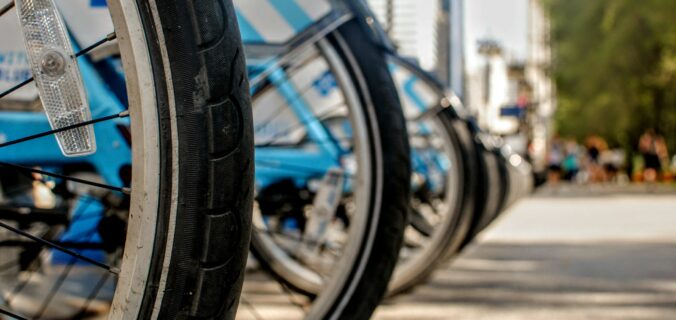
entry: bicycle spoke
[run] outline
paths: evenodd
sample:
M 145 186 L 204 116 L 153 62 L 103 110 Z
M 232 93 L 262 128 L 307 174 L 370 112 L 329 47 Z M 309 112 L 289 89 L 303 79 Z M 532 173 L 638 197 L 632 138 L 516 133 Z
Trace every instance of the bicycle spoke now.
M 9 0 L 11 1 L 6 5 L 4 7 L 0 8 L 0 17 L 10 10 L 15 6 L 15 4 L 13 0 Z
M 39 311 L 35 317 L 37 319 L 41 318 L 54 297 L 62 286 L 65 281 L 69 275 L 74 265 L 77 260 L 72 256 L 68 263 L 64 271 L 60 274 L 58 278 L 52 286 L 49 292 L 44 300 L 41 305 Z
M 303 126 L 311 124 L 313 122 L 322 122 L 328 119 L 335 113 L 335 109 L 346 103 L 343 101 L 333 106 L 329 107 L 327 111 L 314 118 L 307 121 L 302 121 L 283 130 L 275 134 L 271 138 L 272 140 L 262 144 L 255 145 L 256 148 L 263 147 L 267 147 L 272 145 L 291 132 Z
M 33 77 L 31 77 L 12 87 L 4 92 L 0 93 L 0 99 L 1 99 L 6 96 L 21 88 L 30 83 L 34 80 Z
M 19 320 L 28 320 L 28 319 L 17 314 L 0 307 L 0 314 L 11 317 L 11 318 Z
M 110 274 L 107 273 L 102 274 L 94 288 L 89 294 L 85 303 L 77 314 L 72 318 L 77 319 L 82 319 L 85 315 L 88 308 L 91 303 L 91 301 L 95 299 L 109 278 Z
M 116 34 L 117 33 L 113 32 L 108 34 L 105 38 L 101 39 L 87 47 L 79 51 L 74 56 L 79 57 L 88 53 L 94 49 L 104 44 L 105 43 L 113 40 L 116 39 Z
M 6 167 L 21 171 L 35 173 L 52 177 L 65 180 L 87 185 L 118 192 L 128 195 L 131 194 L 131 189 L 126 187 L 117 187 L 95 182 L 67 176 L 55 173 L 45 171 L 37 169 L 3 162 L 0 162 L 0 167 Z
M 95 119 L 72 125 L 57 129 L 47 131 L 18 139 L 6 142 L 0 144 L 0 148 L 6 147 L 20 143 L 36 139 L 51 135 L 65 131 L 76 129 L 81 127 L 98 123 L 115 119 L 120 118 L 124 118 L 129 116 L 129 111 L 124 111 L 115 115 L 111 115 Z
M 344 23 L 353 17 L 351 14 L 347 14 L 337 19 L 320 32 L 316 32 L 310 37 L 304 41 L 304 44 L 287 52 L 273 64 L 269 66 L 267 70 L 265 70 L 250 80 L 254 85 L 261 81 L 260 79 L 267 78 L 271 72 L 272 72 L 281 65 L 289 63 L 292 58 L 301 56 L 313 48 L 320 40 L 325 38 L 327 34 L 331 32 Z
M 19 282 L 5 298 L 6 304 L 11 305 L 14 298 L 16 296 L 20 293 L 31 280 L 36 272 L 31 272 L 27 278 Z M 42 260 L 41 256 L 44 256 L 46 252 L 45 250 L 42 250 L 34 260 L 30 262 L 30 265 L 25 270 L 32 270 L 37 267 L 37 264 Z M 90 204 L 88 201 L 84 206 L 84 207 L 73 214 L 73 218 L 77 218 L 81 216 L 81 215 Z
M 72 270 L 78 260 L 82 256 L 74 255 L 68 252 L 71 256 L 65 268 L 58 277 L 51 285 L 51 289 L 41 303 L 36 316 L 34 318 L 41 318 L 47 311 L 54 298 L 61 289 L 68 278 L 72 274 Z M 108 279 L 113 270 L 109 270 L 110 272 L 106 272 L 101 275 L 94 286 L 88 293 L 85 301 L 82 305 L 75 318 L 79 319 L 84 317 L 88 308 L 92 301 L 96 298 Z M 8 304 L 11 304 L 13 297 L 20 293 L 26 285 L 31 281 L 32 275 L 37 273 L 37 271 L 30 273 L 30 277 L 19 284 L 7 298 Z M 73 214 L 73 219 L 81 222 L 87 219 L 88 216 L 84 214 L 89 206 L 92 202 L 89 200 Z M 84 243 L 81 249 L 99 249 L 100 245 L 93 244 L 90 248 L 88 243 L 57 242 L 58 246 L 71 248 L 81 248 L 77 246 Z M 74 238 L 79 238 L 83 237 L 88 238 L 90 242 L 97 231 L 95 230 L 89 230 L 78 235 L 70 235 Z M 40 260 L 38 258 L 31 263 L 33 265 Z M 41 244 L 46 245 L 44 242 L 38 242 Z M 84 199 L 90 199 L 87 195 Z M 43 249 L 43 253 L 48 252 Z
M 268 112 L 265 112 L 271 116 L 261 122 L 256 124 L 254 128 L 254 132 L 257 132 L 274 120 L 278 118 L 282 113 L 282 109 L 288 108 L 288 105 L 299 100 L 314 87 L 314 83 L 300 89 L 296 95 L 286 100 L 282 103 L 274 107 L 275 108 Z
M 116 38 L 116 34 L 114 32 L 109 34 L 104 38 L 85 48 L 79 51 L 74 56 L 79 57 L 87 53 L 103 44 Z M 6 96 L 32 82 L 35 78 L 31 77 L 5 91 L 0 94 L 0 99 Z M 8 9 L 7 10 L 11 9 L 11 7 Z M 2 9 L 5 10 L 5 8 Z
M 107 248 L 105 244 L 100 242 L 83 242 L 61 241 L 52 242 L 57 245 L 65 248 L 83 250 L 104 250 Z M 0 242 L 0 248 L 7 247 L 20 247 L 25 248 L 36 247 L 40 247 L 40 244 L 34 242 L 18 240 L 5 240 Z M 86 236 L 92 232 L 87 232 L 74 235 L 71 237 Z M 77 221 L 81 222 L 94 219 L 83 219 Z
M 307 304 L 300 302 L 295 298 L 294 293 L 285 283 L 281 282 L 279 282 L 280 285 L 283 291 L 287 294 L 288 300 L 291 304 L 299 308 L 303 314 L 304 319 L 307 315 Z
M 13 232 L 19 235 L 30 239 L 43 245 L 62 252 L 70 255 L 80 260 L 84 261 L 101 268 L 114 274 L 118 274 L 119 270 L 118 269 L 92 259 L 78 253 L 72 250 L 70 250 L 52 242 L 32 235 L 19 229 L 13 227 L 0 221 L 0 228 L 3 228 Z
M 322 242 L 311 240 L 302 240 L 302 239 L 292 235 L 286 234 L 282 232 L 278 231 L 274 231 L 269 229 L 265 229 L 254 227 L 254 231 L 257 232 L 261 233 L 265 233 L 272 236 L 278 236 L 281 238 L 288 239 L 286 240 L 301 241 L 309 245 L 320 245 L 324 242 Z
M 255 320 L 264 320 L 264 318 L 259 314 L 254 305 L 247 300 L 244 293 L 243 295 L 242 293 L 241 299 L 242 303 L 246 306 L 247 306 L 250 312 L 253 316 Z
M 285 101 L 277 106 L 273 109 L 266 113 L 272 115 L 260 123 L 256 124 L 254 128 L 254 132 L 257 132 L 261 127 L 266 125 L 276 118 L 280 115 L 282 110 L 288 105 L 290 101 L 295 102 L 301 98 L 315 86 L 314 82 L 311 82 L 310 84 L 304 87 L 299 90 L 297 90 L 298 94 L 289 99 L 285 99 Z M 315 56 L 311 57 L 311 58 L 304 61 L 299 65 L 295 65 L 286 69 L 280 67 L 285 73 L 289 74 L 296 70 L 301 68 L 314 60 Z M 272 84 L 268 84 L 251 95 L 255 96 L 261 92 L 267 90 L 275 90 L 273 89 L 268 89 L 275 86 Z
M 123 111 L 123 112 L 113 115 L 103 117 L 57 129 L 47 131 L 7 142 L 0 144 L 0 148 L 6 147 L 20 143 L 40 138 L 61 132 L 74 129 L 85 126 L 94 124 L 119 118 L 124 118 L 129 116 L 129 111 Z M 126 194 L 130 194 L 131 189 L 123 187 L 117 187 L 80 179 L 32 168 L 8 163 L 4 162 L 0 162 L 0 166 L 2 166 L 25 172 L 36 173 L 52 177 L 97 187 L 119 192 Z
M 254 232 L 269 234 L 272 238 L 277 237 L 282 238 L 287 240 L 296 241 L 303 244 L 311 246 L 319 246 L 324 245 L 327 241 L 312 240 L 308 240 L 301 238 L 278 231 L 271 230 L 254 227 Z M 302 259 L 296 261 L 307 267 L 316 273 L 316 274 L 326 280 L 326 274 L 322 270 L 318 270 L 316 267 L 309 264 Z M 322 252 L 327 252 L 332 255 L 338 257 L 337 252 L 333 252 L 338 250 L 330 249 L 326 249 Z
M 72 269 L 77 261 L 76 257 L 71 257 L 65 269 L 59 276 L 55 283 L 53 284 L 51 289 L 46 298 L 43 302 L 36 317 L 37 319 L 42 318 L 43 314 L 47 309 L 51 302 L 51 301 L 63 285 L 63 284 L 71 273 Z M 95 229 L 92 231 L 88 232 L 87 236 L 90 242 L 96 233 Z M 107 275 L 109 273 L 104 273 Z
M 31 280 L 36 273 L 37 272 L 30 272 L 29 276 L 18 284 L 12 290 L 5 298 L 5 302 L 7 305 L 11 305 L 14 299 L 25 287 Z M 34 270 L 42 259 L 46 254 L 44 250 L 42 252 L 38 253 L 38 255 L 29 265 L 25 270 Z

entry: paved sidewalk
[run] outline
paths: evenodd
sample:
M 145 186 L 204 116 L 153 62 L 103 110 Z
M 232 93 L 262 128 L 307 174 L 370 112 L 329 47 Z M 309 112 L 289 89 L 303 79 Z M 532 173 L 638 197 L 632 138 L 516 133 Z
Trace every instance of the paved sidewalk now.
M 642 186 L 625 188 L 607 187 L 565 188 L 547 188 L 531 198 L 523 201 L 506 213 L 459 258 L 437 272 L 431 280 L 410 294 L 386 301 L 373 318 L 384 320 L 446 320 L 540 320 L 639 320 L 676 319 L 676 195 L 671 188 L 663 188 L 654 194 L 646 194 Z M 239 319 L 301 319 L 303 311 L 292 305 L 278 284 L 262 275 L 249 277 L 245 287 L 244 303 L 240 308 Z M 256 306 L 254 310 L 246 302 Z
M 545 194 L 524 201 L 509 211 L 472 247 L 451 265 L 437 272 L 430 282 L 408 296 L 403 296 L 389 301 L 379 309 L 375 319 L 470 319 L 474 320 L 493 319 L 499 320 L 544 319 L 550 320 L 601 319 L 676 319 L 676 197 L 667 192 L 660 195 L 640 195 L 632 193 L 616 196 L 609 195 L 586 197 L 581 195 L 552 198 Z

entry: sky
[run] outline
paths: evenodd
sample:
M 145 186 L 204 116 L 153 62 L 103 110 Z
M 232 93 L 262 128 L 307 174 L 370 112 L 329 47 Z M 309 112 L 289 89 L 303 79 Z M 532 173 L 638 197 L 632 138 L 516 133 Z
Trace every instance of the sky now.
M 528 19 L 528 0 L 464 0 L 465 18 L 465 51 L 467 68 L 470 72 L 481 66 L 482 61 L 477 52 L 477 41 L 481 39 L 490 38 L 499 42 L 505 50 L 508 58 L 524 61 L 527 57 Z

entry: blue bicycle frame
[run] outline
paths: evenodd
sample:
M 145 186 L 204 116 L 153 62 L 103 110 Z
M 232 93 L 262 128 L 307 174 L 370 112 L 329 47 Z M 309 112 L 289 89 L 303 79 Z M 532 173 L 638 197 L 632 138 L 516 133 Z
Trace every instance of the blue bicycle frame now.
M 298 188 L 306 188 L 309 181 L 323 176 L 332 168 L 341 167 L 341 159 L 349 153 L 313 110 L 319 105 L 328 103 L 322 99 L 330 96 L 333 91 L 338 89 L 332 73 L 327 69 L 322 72 L 314 72 L 310 89 L 318 101 L 308 101 L 306 89 L 297 86 L 283 67 L 286 58 L 292 57 L 295 49 L 313 45 L 317 35 L 333 31 L 346 20 L 347 12 L 329 1 L 321 0 L 289 0 L 285 1 L 263 0 L 235 0 L 235 5 L 243 41 L 246 47 L 267 47 L 268 51 L 273 53 L 261 59 L 248 59 L 249 76 L 252 80 L 252 95 L 265 94 L 265 90 L 275 90 L 275 94 L 283 101 L 291 112 L 304 137 L 290 145 L 277 143 L 274 135 L 269 143 L 257 143 L 255 160 L 256 166 L 256 184 L 258 188 L 264 188 L 283 180 L 292 180 Z M 255 134 L 261 134 L 267 124 L 254 117 Z M 277 128 L 276 133 L 286 134 L 283 128 Z M 266 108 L 254 103 L 254 114 L 257 108 Z M 270 84 L 263 88 L 259 85 L 264 81 Z M 274 51 L 282 51 L 283 55 L 275 55 Z M 298 146 L 302 139 L 303 147 Z
M 269 146 L 256 148 L 256 175 L 258 187 L 263 188 L 281 180 L 292 179 L 298 187 L 304 186 L 309 179 L 321 177 L 332 167 L 339 166 L 341 157 L 349 153 L 340 146 L 339 142 L 332 138 L 331 133 L 317 118 L 310 107 L 312 103 L 300 97 L 300 90 L 289 80 L 279 61 L 280 57 L 274 56 L 262 61 L 249 59 L 250 78 L 259 79 L 262 73 L 285 101 L 296 117 L 304 126 L 309 141 L 315 143 L 319 148 L 312 150 L 290 147 Z M 263 0 L 242 0 L 235 2 L 243 40 L 246 46 L 264 46 L 269 51 L 280 51 L 292 54 L 295 48 L 311 45 L 315 36 L 322 36 L 332 31 L 351 16 L 363 17 L 371 14 L 362 1 L 345 1 L 341 2 L 290 0 L 285 1 Z M 403 82 L 395 82 L 399 88 L 409 118 L 414 118 L 439 103 L 439 96 L 422 82 L 415 73 L 408 71 L 411 66 L 399 64 L 397 59 L 392 59 L 390 65 L 392 73 L 406 73 Z M 450 164 L 438 151 L 429 150 L 412 150 L 412 161 L 414 170 L 426 178 L 425 182 L 431 190 L 440 191 L 444 184 L 438 178 L 448 174 Z M 393 48 L 380 28 L 373 28 L 372 38 L 393 54 Z M 411 121 L 409 125 L 423 135 L 429 134 L 429 128 L 422 122 Z M 323 87 L 317 86 L 313 90 L 322 91 L 338 90 L 336 86 Z M 320 77 L 333 77 L 327 69 L 314 83 L 325 83 Z M 252 83 L 252 95 L 257 95 L 257 83 L 254 79 Z
M 115 186 L 126 186 L 121 176 L 124 168 L 131 166 L 131 148 L 125 136 L 129 125 L 129 119 L 117 119 L 98 123 L 94 126 L 97 142 L 97 153 L 84 157 L 65 157 L 61 152 L 53 135 L 5 147 L 0 154 L 0 162 L 32 167 L 38 166 L 48 171 L 57 173 L 63 172 L 64 168 L 79 168 L 84 170 L 92 170 L 99 175 L 105 184 Z M 85 85 L 93 119 L 119 114 L 126 110 L 126 98 L 114 89 L 124 87 L 123 77 L 119 72 L 119 62 L 112 58 L 94 64 L 87 57 L 79 57 L 78 62 Z M 82 196 L 71 210 L 71 223 L 60 237 L 60 241 L 96 243 L 101 241 L 96 230 L 104 209 L 102 204 L 92 197 Z M 10 141 L 51 130 L 45 114 L 41 112 L 23 111 L 0 111 L 0 137 L 6 141 Z M 52 263 L 70 263 L 74 260 L 70 255 L 53 250 Z M 91 258 L 102 260 L 104 256 L 103 251 L 83 249 L 77 251 Z M 72 37 L 75 50 L 90 43 L 80 43 Z M 27 76 L 31 74 L 26 70 L 23 74 Z M 21 81 L 26 79 L 16 79 Z
M 444 96 L 419 76 L 422 71 L 412 64 L 404 63 L 402 58 L 390 55 L 389 68 L 397 87 L 407 123 L 409 135 L 424 137 L 432 135 L 433 131 L 429 124 L 425 122 L 425 114 L 434 110 Z M 446 156 L 438 150 L 427 148 L 418 148 L 413 144 L 411 149 L 412 167 L 413 171 L 425 178 L 423 185 L 413 185 L 414 191 L 425 186 L 428 190 L 438 193 L 443 191 L 445 178 L 449 173 L 451 164 Z
M 291 179 L 300 187 L 304 187 L 312 179 L 320 178 L 333 167 L 340 167 L 342 159 L 352 151 L 347 150 L 313 111 L 313 103 L 301 97 L 301 91 L 282 67 L 283 56 L 275 56 L 264 60 L 250 60 L 249 65 L 251 79 L 264 75 L 302 125 L 307 140 L 317 148 L 301 148 L 273 144 L 256 147 L 256 178 L 258 187 L 263 188 L 282 180 Z M 355 7 L 340 6 L 328 1 L 311 0 L 288 0 L 283 2 L 270 0 L 237 0 L 237 11 L 245 45 L 252 46 L 284 47 L 286 53 L 292 53 L 295 48 L 314 44 L 313 35 L 325 34 L 334 30 L 350 17 Z M 0 161 L 27 166 L 39 166 L 57 172 L 69 166 L 84 166 L 92 169 L 109 185 L 123 186 L 120 171 L 131 164 L 131 150 L 123 132 L 129 124 L 127 119 L 101 122 L 95 126 L 98 148 L 96 154 L 79 158 L 67 158 L 62 155 L 53 136 L 8 147 L 0 154 Z M 79 64 L 94 118 L 117 114 L 127 109 L 124 98 L 115 92 L 114 88 L 120 87 L 121 77 L 110 72 L 116 62 L 111 60 L 95 65 L 87 58 L 79 58 Z M 92 198 L 82 197 L 73 210 L 74 219 L 60 240 L 67 241 L 100 241 L 95 231 L 102 212 L 102 205 Z M 7 141 L 13 140 L 50 129 L 46 116 L 38 112 L 12 111 L 0 111 L 0 135 Z M 417 151 L 411 156 L 417 172 L 427 176 L 437 172 L 447 173 L 448 165 L 437 154 Z M 338 88 L 329 69 L 317 74 L 311 87 L 321 97 L 325 97 Z M 417 79 L 413 74 L 402 86 L 403 90 L 421 112 L 432 105 L 423 99 L 423 94 L 415 91 Z M 261 22 L 260 15 L 247 16 L 248 6 L 276 13 L 277 20 L 271 19 Z M 83 249 L 87 255 L 102 258 L 102 252 Z M 55 253 L 55 261 L 65 261 L 69 258 Z M 258 94 L 255 80 L 252 86 L 252 94 Z M 74 40 L 75 44 L 81 46 L 87 45 Z M 420 130 L 426 131 L 422 124 Z

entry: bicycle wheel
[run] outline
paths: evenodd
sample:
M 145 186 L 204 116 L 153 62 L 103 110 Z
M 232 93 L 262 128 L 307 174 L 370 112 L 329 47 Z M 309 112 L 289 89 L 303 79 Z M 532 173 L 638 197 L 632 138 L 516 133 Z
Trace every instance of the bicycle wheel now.
M 447 252 L 457 252 L 462 241 L 468 232 L 473 210 L 473 203 L 474 167 L 468 162 L 469 154 L 463 147 L 452 125 L 453 117 L 443 112 L 422 123 L 425 130 L 424 137 L 416 136 L 411 137 L 413 153 L 419 155 L 414 157 L 414 186 L 409 223 L 406 232 L 404 245 L 400 253 L 400 259 L 394 274 L 390 282 L 388 295 L 392 296 L 409 291 L 426 280 L 441 264 L 450 258 Z M 440 167 L 436 172 L 433 167 Z
M 76 38 L 82 29 L 97 30 L 107 23 L 111 27 L 92 45 L 80 42 L 79 65 L 67 67 L 80 72 L 89 100 L 107 104 L 91 103 L 92 122 L 84 113 L 77 114 L 82 120 L 50 127 L 43 113 L 14 106 L 15 96 L 32 81 L 28 80 L 3 92 L 2 136 L 7 138 L 0 146 L 2 179 L 0 252 L 3 259 L 0 273 L 1 313 L 14 318 L 82 318 L 107 316 L 113 319 L 233 318 L 237 308 L 249 240 L 253 174 L 253 140 L 247 78 L 234 10 L 230 1 L 140 0 L 108 0 L 108 6 L 87 1 L 59 1 L 57 10 L 52 0 L 23 0 L 6 4 L 0 11 L 1 20 L 12 10 L 18 10 L 24 22 L 36 18 L 44 22 L 64 21 L 72 35 L 61 30 L 65 44 Z M 98 151 L 86 157 L 64 158 L 54 140 L 54 134 L 75 136 L 90 128 L 95 125 Z M 42 72 L 59 80 L 59 65 L 72 57 L 67 51 L 42 57 Z M 124 95 L 107 92 L 113 88 L 111 74 L 103 70 L 123 70 Z M 40 25 L 27 25 L 22 34 L 36 36 L 35 31 L 51 36 L 59 32 Z M 98 47 L 110 43 L 119 56 L 96 62 L 95 54 L 111 55 Z M 78 213 L 86 198 L 96 216 L 84 218 Z M 34 121 L 36 132 L 24 139 L 27 119 Z M 42 105 L 47 106 L 44 89 L 38 81 Z M 122 106 L 116 114 L 103 114 L 113 106 Z M 94 10 L 106 10 L 88 19 L 84 16 Z M 82 16 L 79 21 L 68 20 L 68 13 Z M 75 242 L 67 236 L 80 233 Z M 26 42 L 29 56 L 32 43 Z M 32 72 L 37 79 L 43 74 Z
M 443 87 L 437 81 L 417 67 L 394 56 L 390 62 L 390 69 L 397 84 L 408 124 L 409 138 L 412 150 L 413 178 L 413 190 L 409 220 L 409 225 L 406 230 L 404 245 L 400 253 L 400 259 L 389 286 L 389 295 L 395 295 L 409 290 L 421 283 L 445 260 L 444 256 L 450 251 L 457 251 L 462 239 L 466 236 L 472 216 L 475 168 L 471 156 L 473 152 L 471 143 L 464 143 L 454 123 L 460 121 L 451 107 L 451 98 L 446 98 Z
M 492 166 L 494 165 L 497 169 L 497 182 L 491 185 L 491 186 L 497 194 L 497 198 L 496 205 L 493 210 L 487 212 L 491 213 L 482 217 L 477 234 L 486 228 L 504 211 L 509 191 L 508 170 L 506 160 L 501 154 L 499 149 L 490 150 L 490 160 L 486 161 Z
M 359 26 L 353 20 L 277 70 L 270 72 L 260 87 L 254 82 L 254 116 L 256 132 L 257 199 L 258 207 L 254 214 L 255 228 L 252 241 L 252 251 L 262 266 L 285 285 L 312 297 L 297 316 L 311 319 L 366 319 L 370 316 L 385 292 L 388 281 L 397 259 L 407 212 L 410 172 L 405 126 L 397 97 L 382 55 L 366 38 Z
M 476 190 L 477 197 L 475 203 L 475 209 L 469 231 L 461 246 L 461 250 L 465 247 L 491 222 L 494 217 L 498 215 L 502 207 L 505 198 L 506 178 L 501 171 L 498 154 L 481 143 L 477 143 L 476 148 L 476 157 L 480 173 Z

